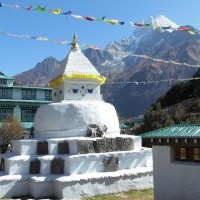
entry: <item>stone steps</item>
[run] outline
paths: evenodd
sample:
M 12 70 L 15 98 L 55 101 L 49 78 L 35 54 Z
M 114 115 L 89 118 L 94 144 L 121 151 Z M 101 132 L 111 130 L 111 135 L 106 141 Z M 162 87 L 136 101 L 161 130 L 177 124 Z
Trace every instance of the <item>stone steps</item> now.
M 132 169 L 138 167 L 145 167 L 151 165 L 147 162 L 151 162 L 151 150 L 144 148 L 138 152 L 138 150 L 124 151 L 113 152 L 99 153 L 81 154 L 77 155 L 64 154 L 56 155 L 17 155 L 13 153 L 8 153 L 10 154 L 4 157 L 4 167 L 5 171 L 8 175 L 11 174 L 15 175 L 20 174 L 24 175 L 27 174 L 41 174 L 45 175 L 56 174 L 66 174 L 64 175 L 80 174 L 98 172 L 113 171 L 125 169 Z
M 69 176 L 58 175 L 44 176 L 37 176 L 29 175 L 25 176 L 19 175 L 4 175 L 0 176 L 0 198 L 11 197 L 15 196 L 16 197 L 21 196 L 30 195 L 34 198 L 47 198 L 50 196 L 55 195 L 57 199 L 67 199 L 69 200 L 80 199 L 81 197 L 94 196 L 99 194 L 99 190 L 103 194 L 123 192 L 124 191 L 151 188 L 153 187 L 153 177 L 152 167 L 138 167 L 137 169 L 125 170 L 120 170 L 116 172 L 105 172 L 85 174 L 80 174 Z

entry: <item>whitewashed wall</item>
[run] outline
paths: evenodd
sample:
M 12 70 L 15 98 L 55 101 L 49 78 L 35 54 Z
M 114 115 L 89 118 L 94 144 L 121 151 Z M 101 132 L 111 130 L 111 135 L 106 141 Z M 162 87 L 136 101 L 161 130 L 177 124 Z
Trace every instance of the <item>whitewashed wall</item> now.
M 173 159 L 173 148 L 166 146 L 153 146 L 153 166 L 154 186 L 155 200 L 200 200 L 200 163 L 196 162 L 192 162 L 176 161 Z

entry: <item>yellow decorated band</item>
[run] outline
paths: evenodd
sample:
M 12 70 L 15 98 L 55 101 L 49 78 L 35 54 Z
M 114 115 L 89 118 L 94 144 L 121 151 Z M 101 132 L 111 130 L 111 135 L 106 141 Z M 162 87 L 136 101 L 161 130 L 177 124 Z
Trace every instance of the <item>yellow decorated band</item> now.
M 54 88 L 61 84 L 65 79 L 91 79 L 99 81 L 100 85 L 104 84 L 106 80 L 106 77 L 102 76 L 100 76 L 93 74 L 68 74 L 66 75 L 60 76 L 57 78 L 51 81 L 49 85 L 50 85 L 50 87 Z

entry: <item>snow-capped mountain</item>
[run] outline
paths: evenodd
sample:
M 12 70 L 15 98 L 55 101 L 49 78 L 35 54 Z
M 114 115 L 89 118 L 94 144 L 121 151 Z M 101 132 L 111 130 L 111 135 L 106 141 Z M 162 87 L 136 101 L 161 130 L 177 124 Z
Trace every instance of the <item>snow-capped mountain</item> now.
M 101 74 L 105 75 L 107 78 L 107 84 L 102 89 L 105 100 L 114 104 L 119 114 L 123 116 L 136 116 L 143 113 L 145 109 L 161 95 L 162 95 L 176 82 L 164 81 L 163 80 L 186 78 L 190 78 L 197 70 L 197 68 L 190 66 L 173 64 L 172 62 L 162 62 L 158 60 L 172 61 L 179 63 L 187 63 L 193 65 L 200 64 L 200 35 L 191 35 L 186 32 L 181 31 L 165 32 L 146 27 L 135 27 L 131 36 L 123 39 L 120 41 L 114 41 L 108 45 L 104 50 L 96 49 L 87 49 L 83 51 L 84 53 Z M 39 83 L 46 84 L 51 79 L 52 75 L 58 66 L 60 61 L 55 60 L 48 63 L 45 61 L 38 65 L 33 69 L 15 76 L 19 81 L 24 79 L 24 75 L 26 78 L 24 83 L 35 85 Z M 171 31 L 179 26 L 163 16 L 158 16 L 158 17 L 149 21 L 148 20 L 144 23 L 151 23 L 152 26 L 165 27 L 170 27 Z M 51 68 L 51 72 L 44 74 L 45 68 L 49 68 Z M 159 81 L 154 83 L 149 83 L 146 81 Z M 157 60 L 149 59 L 149 57 L 157 59 Z M 115 83 L 110 84 L 110 82 L 117 82 Z M 138 81 L 138 84 L 133 83 Z

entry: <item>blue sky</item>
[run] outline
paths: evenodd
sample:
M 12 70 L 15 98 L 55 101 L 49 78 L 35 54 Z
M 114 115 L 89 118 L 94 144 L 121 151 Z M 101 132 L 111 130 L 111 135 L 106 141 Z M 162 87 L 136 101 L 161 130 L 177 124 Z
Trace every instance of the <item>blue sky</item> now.
M 27 7 L 31 5 L 34 7 L 39 6 L 46 6 L 46 10 L 52 10 L 57 8 L 61 8 L 63 13 L 71 10 L 73 14 L 84 16 L 101 17 L 105 16 L 109 19 L 115 19 L 128 22 L 141 22 L 144 20 L 150 19 L 151 16 L 155 18 L 159 15 L 163 15 L 179 25 L 191 25 L 199 29 L 200 29 L 200 0 L 169 0 L 165 1 L 157 0 L 103 0 L 98 1 L 94 0 L 23 0 L 0 0 L 1 4 L 12 5 L 17 5 Z M 74 32 L 78 34 L 80 44 L 92 44 L 97 46 L 103 48 L 110 42 L 121 39 L 132 34 L 133 27 L 129 25 L 112 25 L 103 22 L 95 21 L 78 20 L 70 16 L 66 18 L 64 15 L 56 15 L 34 11 L 27 11 L 23 9 L 12 9 L 4 6 L 0 8 L 0 31 L 10 32 L 11 33 L 21 35 L 25 34 L 31 36 L 45 36 L 51 39 L 61 39 L 71 41 Z M 24 39 L 20 39 L 0 34 L 0 71 L 4 72 L 6 75 L 11 76 L 33 68 L 37 63 L 42 61 L 47 57 L 52 56 L 61 61 L 67 54 L 69 50 L 69 46 L 46 42 Z

